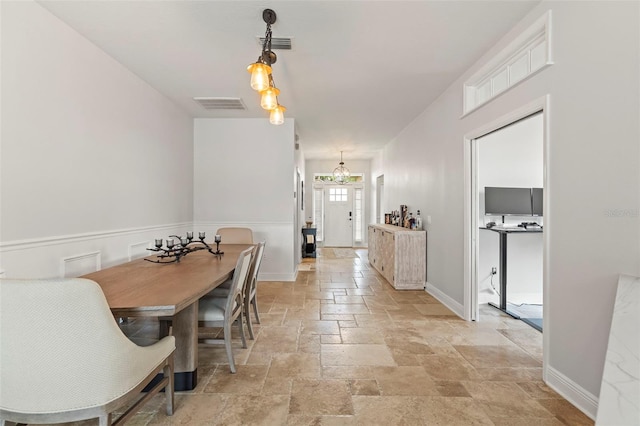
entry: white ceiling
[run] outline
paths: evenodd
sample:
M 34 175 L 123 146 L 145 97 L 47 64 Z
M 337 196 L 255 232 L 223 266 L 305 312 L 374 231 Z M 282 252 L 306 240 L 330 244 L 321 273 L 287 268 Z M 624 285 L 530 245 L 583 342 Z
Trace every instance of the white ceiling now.
M 299 142 L 307 159 L 338 159 L 341 150 L 345 159 L 369 158 L 402 130 L 540 0 L 482 1 L 275 1 L 95 1 L 72 1 L 42 0 L 40 4 L 94 43 L 194 117 L 269 117 L 259 106 L 259 95 L 250 88 L 246 67 L 259 56 L 261 48 L 256 38 L 264 36 L 266 25 L 262 18 L 262 10 L 269 7 L 277 13 L 277 21 L 272 27 L 273 37 L 291 37 L 293 50 L 277 50 L 278 60 L 273 66 L 274 81 L 281 92 L 280 103 L 287 107 L 286 117 L 295 117 Z M 207 111 L 194 101 L 193 97 L 240 97 L 248 109 L 240 111 Z

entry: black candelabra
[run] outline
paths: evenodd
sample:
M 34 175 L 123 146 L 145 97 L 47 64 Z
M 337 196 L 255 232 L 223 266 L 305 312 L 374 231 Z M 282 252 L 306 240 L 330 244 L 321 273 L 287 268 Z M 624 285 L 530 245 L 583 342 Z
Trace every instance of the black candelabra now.
M 163 245 L 163 239 L 155 239 L 155 247 L 147 249 L 154 252 L 161 252 L 157 256 L 157 260 L 146 259 L 144 260 L 154 263 L 167 263 L 180 262 L 180 259 L 188 254 L 196 251 L 205 250 L 217 257 L 220 257 L 225 253 L 219 250 L 219 246 L 221 239 L 221 235 L 215 235 L 216 250 L 214 251 L 211 246 L 204 241 L 205 237 L 205 232 L 199 232 L 199 239 L 194 241 L 193 232 L 187 232 L 186 238 L 175 235 L 170 235 L 166 242 L 166 249 Z

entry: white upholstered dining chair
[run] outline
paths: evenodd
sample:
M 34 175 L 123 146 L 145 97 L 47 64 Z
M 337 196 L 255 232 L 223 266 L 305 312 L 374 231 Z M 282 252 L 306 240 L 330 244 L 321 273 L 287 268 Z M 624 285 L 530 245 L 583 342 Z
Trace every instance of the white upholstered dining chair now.
M 222 243 L 231 244 L 253 244 L 253 234 L 251 228 L 241 227 L 225 227 L 219 228 L 216 232 L 216 234 L 221 236 Z
M 266 242 L 262 240 L 255 248 L 247 278 L 242 289 L 244 304 L 244 313 L 250 338 L 255 339 L 251 317 L 251 308 L 252 308 L 258 324 L 260 320 L 257 304 L 257 280 Z M 229 289 L 231 280 L 229 280 L 219 286 L 210 292 L 207 296 L 218 297 L 227 297 L 229 293 Z
M 236 370 L 231 343 L 231 327 L 234 322 L 238 323 L 243 348 L 247 347 L 244 331 L 243 318 L 244 301 L 243 296 L 243 289 L 245 281 L 247 280 L 254 248 L 250 247 L 241 252 L 238 258 L 233 277 L 232 282 L 226 297 L 219 297 L 206 295 L 200 298 L 198 305 L 198 322 L 199 328 L 198 332 L 199 340 L 205 343 L 224 343 L 230 367 L 231 372 L 235 374 Z M 223 328 L 224 340 L 208 338 L 206 334 L 206 328 Z
M 156 343 L 146 347 L 137 346 L 126 337 L 119 328 L 99 284 L 87 279 L 72 278 L 45 280 L 0 280 L 0 425 L 10 422 L 36 424 L 70 422 L 98 417 L 100 426 L 122 424 L 132 416 L 139 407 L 165 387 L 166 413 L 172 416 L 174 407 L 173 368 L 174 336 L 168 336 Z M 146 393 L 140 393 L 161 371 L 164 377 Z M 127 410 L 114 421 L 114 411 Z

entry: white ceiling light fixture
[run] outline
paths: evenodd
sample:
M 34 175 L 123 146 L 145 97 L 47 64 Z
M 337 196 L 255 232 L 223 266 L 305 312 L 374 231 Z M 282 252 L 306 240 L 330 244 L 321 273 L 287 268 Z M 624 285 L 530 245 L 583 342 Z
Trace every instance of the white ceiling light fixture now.
M 341 157 L 340 161 L 339 166 L 334 169 L 333 174 L 334 182 L 341 184 L 346 184 L 350 179 L 350 173 L 349 169 L 345 167 L 342 157 L 342 150 L 341 153 Z
M 277 56 L 272 50 L 272 36 L 271 25 L 276 22 L 276 13 L 270 9 L 265 9 L 263 12 L 263 19 L 267 25 L 261 53 L 256 62 L 247 67 L 247 71 L 251 73 L 251 87 L 261 94 L 261 107 L 270 112 L 270 124 L 279 125 L 284 123 L 284 112 L 286 108 L 278 103 L 277 95 L 281 92 L 276 88 L 273 77 L 271 65 L 276 62 Z

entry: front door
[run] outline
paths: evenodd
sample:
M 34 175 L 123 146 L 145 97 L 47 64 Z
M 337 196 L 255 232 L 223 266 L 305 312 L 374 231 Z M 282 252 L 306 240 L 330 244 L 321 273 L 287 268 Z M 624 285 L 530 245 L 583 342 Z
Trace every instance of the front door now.
M 352 197 L 353 191 L 351 187 L 343 185 L 325 186 L 325 196 L 324 247 L 353 247 L 353 214 L 352 210 L 353 202 Z

